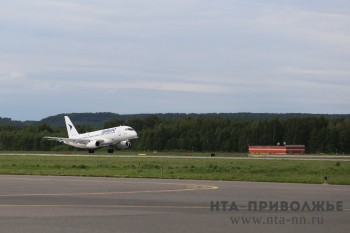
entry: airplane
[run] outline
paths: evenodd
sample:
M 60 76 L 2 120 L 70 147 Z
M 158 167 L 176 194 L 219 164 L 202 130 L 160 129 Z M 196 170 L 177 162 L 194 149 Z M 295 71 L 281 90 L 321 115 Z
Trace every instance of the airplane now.
M 114 153 L 113 145 L 116 145 L 116 147 L 122 149 L 126 149 L 131 147 L 131 142 L 130 140 L 138 138 L 136 131 L 132 128 L 128 126 L 120 126 L 101 130 L 79 134 L 68 116 L 64 116 L 65 121 L 68 134 L 68 138 L 54 137 L 47 136 L 43 137 L 44 139 L 62 142 L 73 147 L 84 148 L 88 149 L 88 153 L 94 153 L 95 150 L 100 148 L 109 146 L 108 153 Z

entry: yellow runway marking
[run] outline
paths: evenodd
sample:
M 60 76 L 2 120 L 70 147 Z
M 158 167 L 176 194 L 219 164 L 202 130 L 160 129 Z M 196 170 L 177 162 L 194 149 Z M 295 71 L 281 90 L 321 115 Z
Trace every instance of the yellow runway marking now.
M 148 205 L 150 206 L 142 205 L 92 205 L 73 205 L 61 204 L 63 205 L 57 204 L 0 204 L 0 208 L 3 207 L 47 207 L 68 208 L 142 208 L 169 209 L 208 209 L 211 207 L 207 206 L 174 206 L 170 205 L 166 206 Z
M 271 186 L 267 185 L 261 186 L 256 186 L 256 188 L 280 189 L 291 189 L 295 190 L 296 189 L 303 190 L 307 189 L 308 190 L 318 190 L 335 191 L 346 191 L 350 192 L 350 188 L 344 187 L 345 188 L 341 188 L 330 185 L 324 186 L 326 185 L 320 184 L 319 183 L 320 187 L 312 187 L 308 186 L 303 187 L 297 186 L 299 187 L 293 186 Z M 318 184 L 312 184 L 316 186 Z
M 106 182 L 112 182 L 121 183 L 125 182 L 131 184 L 145 184 L 168 185 L 179 186 L 183 186 L 186 188 L 174 189 L 164 189 L 146 190 L 126 191 L 122 191 L 100 192 L 94 192 L 60 193 L 34 193 L 12 194 L 0 194 L 0 197 L 11 197 L 32 196 L 76 196 L 99 195 L 109 195 L 128 194 L 151 193 L 156 193 L 179 192 L 191 191 L 208 190 L 214 190 L 220 188 L 216 186 L 204 185 L 190 184 L 172 183 L 166 182 L 168 183 L 156 182 L 146 182 L 140 181 L 132 182 L 116 180 L 109 180 Z M 10 177 L 8 179 L 34 180 L 41 181 L 52 181 L 52 180 L 60 182 L 60 181 L 67 182 L 102 182 L 97 180 L 73 179 L 62 179 L 38 178 L 26 178 L 22 177 L 14 178 Z M 131 181 L 133 180 L 128 180 Z
M 152 182 L 140 181 L 145 178 L 117 178 L 118 179 L 124 179 L 122 180 L 112 180 L 116 178 L 114 178 L 108 177 L 85 177 L 91 179 L 76 179 L 77 177 L 72 176 L 71 179 L 62 179 L 46 178 L 39 178 L 40 176 L 38 177 L 31 178 L 25 177 L 0 177 L 0 180 L 20 180 L 41 181 L 47 181 L 68 182 L 86 182 L 93 183 L 98 182 L 96 183 L 101 183 L 101 179 L 100 181 L 99 178 L 107 178 L 103 180 L 103 183 L 119 183 L 140 184 L 149 184 L 168 185 L 189 186 L 207 186 L 209 185 L 193 184 L 180 183 L 162 182 L 156 182 L 150 181 Z M 59 177 L 62 178 L 64 177 Z M 92 179 L 95 178 L 97 179 Z
M 140 180 L 111 180 L 104 180 L 103 183 L 107 182 L 114 183 L 118 186 L 119 184 L 126 183 L 130 185 L 145 185 L 146 190 L 122 191 L 103 191 L 103 187 L 99 193 L 99 191 L 95 192 L 82 192 L 84 191 L 67 193 L 18 193 L 0 194 L 0 197 L 28 197 L 61 196 L 76 196 L 109 195 L 139 194 L 142 193 L 165 193 L 184 192 L 206 190 L 215 190 L 220 188 L 217 186 L 188 183 L 157 182 L 148 182 Z M 167 205 L 162 206 L 160 205 L 93 205 L 49 204 L 0 204 L 0 208 L 18 208 L 22 207 L 24 208 L 28 207 L 47 208 L 120 208 L 161 209 L 203 209 L 210 208 L 207 206 L 189 206 L 179 205 L 181 206 Z M 33 178 L 23 177 L 8 177 L 7 179 L 19 180 L 46 181 L 51 184 L 40 183 L 44 188 L 48 185 L 53 185 L 53 183 L 70 182 L 102 182 L 98 179 L 75 179 L 77 178 L 69 179 L 54 179 L 49 177 L 41 178 L 37 177 Z M 158 185 L 158 189 L 150 190 L 147 190 L 147 185 L 154 185 Z M 162 186 L 169 186 L 172 188 L 164 189 L 159 189 Z
M 52 208 L 50 207 L 57 208 L 110 208 L 108 209 L 118 208 L 143 209 L 151 208 L 156 209 L 206 209 L 210 210 L 210 206 L 181 206 L 167 205 L 163 206 L 155 205 L 106 205 L 79 205 L 59 204 L 0 204 L 0 208 L 3 207 L 33 207 Z M 240 210 L 248 210 L 248 208 L 246 207 L 239 207 Z M 343 209 L 343 211 L 350 211 L 350 209 Z M 278 212 L 281 213 L 283 212 Z
M 110 192 L 101 192 L 73 193 L 53 193 L 41 194 L 43 193 L 35 194 L 0 194 L 0 197 L 10 197 L 31 196 L 73 196 L 94 195 L 103 195 L 124 194 L 128 194 L 149 193 L 156 193 L 177 192 L 193 191 L 204 190 L 214 190 L 219 188 L 215 186 L 204 186 L 200 188 L 195 188 L 175 189 L 155 190 L 148 190 L 130 191 Z

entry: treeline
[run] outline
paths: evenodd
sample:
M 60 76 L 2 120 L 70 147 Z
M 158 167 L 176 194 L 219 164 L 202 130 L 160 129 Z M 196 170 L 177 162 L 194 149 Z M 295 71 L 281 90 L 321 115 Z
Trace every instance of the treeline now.
M 265 120 L 250 120 L 228 119 L 218 117 L 196 118 L 192 118 L 169 120 L 164 121 L 151 117 L 144 121 L 140 120 L 130 120 L 130 124 L 134 126 L 141 136 L 137 143 L 137 149 L 160 150 L 213 151 L 242 152 L 246 152 L 249 145 L 276 145 L 277 143 L 298 144 L 306 145 L 306 151 L 309 153 L 350 153 L 350 120 L 342 119 L 328 119 L 321 117 L 291 118 L 285 120 L 277 118 Z
M 13 120 L 10 118 L 4 118 L 0 117 L 0 125 L 4 125 L 21 126 L 28 125 L 36 123 L 35 121 L 19 121 Z
M 244 120 L 268 120 L 273 118 L 277 118 L 283 120 L 294 118 L 321 117 L 328 119 L 350 119 L 350 114 L 320 114 L 298 113 L 251 113 L 247 112 L 235 113 L 203 113 L 199 114 L 193 113 L 166 113 L 144 114 L 119 114 L 108 112 L 100 112 L 96 113 L 72 113 L 60 114 L 53 116 L 47 117 L 39 121 L 17 121 L 10 118 L 0 118 L 0 125 L 7 125 L 24 126 L 34 124 L 47 124 L 52 127 L 59 127 L 64 125 L 64 116 L 68 115 L 74 124 L 87 125 L 101 128 L 106 121 L 110 121 L 114 119 L 118 119 L 126 122 L 131 119 L 137 118 L 143 120 L 149 117 L 156 117 L 162 120 L 173 120 L 183 118 L 218 118 Z
M 144 114 L 119 114 L 108 112 L 102 112 L 98 113 L 79 113 L 61 114 L 45 118 L 37 123 L 45 123 L 53 127 L 61 127 L 64 123 L 64 116 L 68 115 L 72 121 L 76 124 L 87 125 L 98 127 L 102 127 L 104 122 L 109 121 L 114 119 L 118 119 L 126 122 L 131 119 L 135 118 L 144 120 L 149 117 L 156 117 L 162 120 L 172 120 L 184 118 L 223 118 L 228 119 L 251 120 L 266 120 L 274 118 L 285 119 L 294 118 L 317 117 L 323 117 L 327 119 L 340 119 L 338 118 L 350 119 L 350 114 L 319 114 L 297 113 L 203 113 L 199 114 L 193 113 L 166 113 Z
M 277 143 L 298 144 L 306 145 L 306 149 L 307 153 L 350 153 L 350 120 L 342 118 L 340 119 L 330 119 L 323 117 L 292 117 L 285 119 L 275 117 L 268 119 L 260 119 L 256 120 L 246 119 L 233 119 L 217 116 L 190 117 L 169 119 L 161 119 L 155 115 L 151 115 L 144 118 L 140 118 L 134 117 L 127 120 L 117 118 L 106 122 L 102 127 L 107 128 L 122 125 L 128 125 L 134 128 L 139 134 L 139 139 L 133 141 L 133 149 L 138 150 L 150 150 L 167 151 L 171 150 L 192 151 L 205 151 L 246 152 L 249 145 L 276 145 Z M 27 151 L 74 150 L 73 148 L 56 142 L 41 140 L 45 136 L 53 136 L 66 137 L 67 133 L 64 124 L 60 127 L 52 127 L 45 123 L 24 126 L 22 127 L 6 125 L 0 126 L 0 150 L 17 151 L 25 150 Z M 77 125 L 77 128 L 80 133 L 101 129 L 96 127 L 87 125 Z

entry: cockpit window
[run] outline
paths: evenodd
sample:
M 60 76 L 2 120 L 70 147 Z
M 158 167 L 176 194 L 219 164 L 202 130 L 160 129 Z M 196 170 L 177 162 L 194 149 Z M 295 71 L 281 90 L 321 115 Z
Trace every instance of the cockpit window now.
M 130 127 L 131 128 L 127 128 L 124 130 L 129 131 L 134 131 L 134 129 Z

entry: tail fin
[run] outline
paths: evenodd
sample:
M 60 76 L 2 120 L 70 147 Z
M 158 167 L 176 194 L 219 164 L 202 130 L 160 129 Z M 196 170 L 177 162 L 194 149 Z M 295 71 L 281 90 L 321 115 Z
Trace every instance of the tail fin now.
M 79 134 L 73 124 L 68 116 L 63 117 L 65 118 L 65 121 L 66 125 L 69 138 L 75 137 L 79 135 Z

